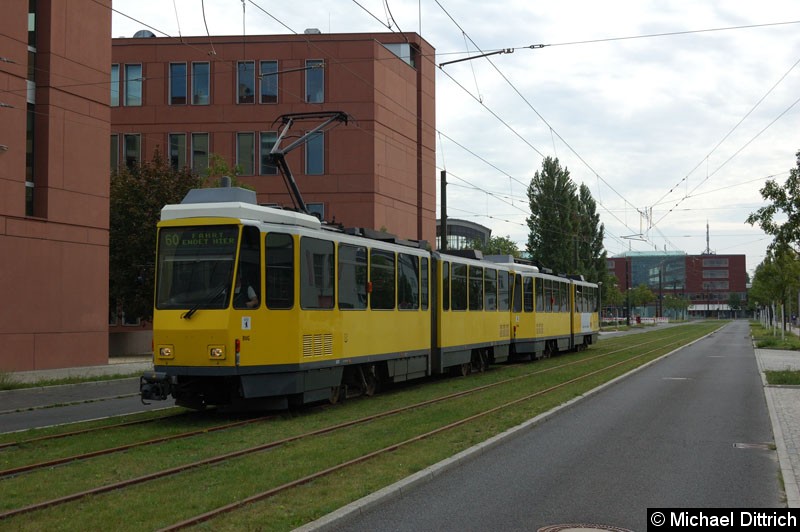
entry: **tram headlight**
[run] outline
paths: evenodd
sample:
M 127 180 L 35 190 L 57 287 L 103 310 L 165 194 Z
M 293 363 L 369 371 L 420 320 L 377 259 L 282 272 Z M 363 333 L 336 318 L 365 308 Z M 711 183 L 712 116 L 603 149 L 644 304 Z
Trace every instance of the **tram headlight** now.
M 159 358 L 173 358 L 173 348 L 174 347 L 165 345 L 166 346 L 159 346 L 159 349 L 158 354 Z
M 209 358 L 216 360 L 225 359 L 225 351 L 224 346 L 209 346 Z

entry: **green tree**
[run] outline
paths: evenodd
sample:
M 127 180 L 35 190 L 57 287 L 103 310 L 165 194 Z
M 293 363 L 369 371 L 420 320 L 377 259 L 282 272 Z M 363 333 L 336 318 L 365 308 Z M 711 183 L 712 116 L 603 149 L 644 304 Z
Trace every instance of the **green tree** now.
M 608 282 L 604 282 L 601 292 L 602 293 L 601 302 L 604 309 L 616 309 L 605 314 L 605 316 L 610 316 L 617 317 L 623 314 L 620 310 L 624 305 L 625 301 L 625 297 L 617 285 L 615 277 L 609 275 Z
M 603 245 L 604 227 L 597 212 L 596 203 L 586 185 L 582 185 L 578 188 L 571 179 L 568 169 L 561 167 L 557 158 L 546 157 L 542 163 L 542 170 L 536 172 L 528 188 L 528 196 L 531 214 L 527 220 L 529 231 L 527 250 L 534 262 L 560 273 L 582 274 L 587 281 L 607 283 L 610 279 L 607 270 L 607 255 Z
M 690 303 L 688 299 L 684 297 L 680 297 L 672 295 L 666 295 L 663 300 L 663 306 L 665 311 L 670 312 L 676 317 L 680 316 L 684 316 L 689 307 Z
M 752 225 L 757 225 L 766 233 L 775 237 L 769 248 L 788 246 L 796 250 L 800 241 L 800 151 L 796 152 L 797 166 L 790 170 L 790 174 L 783 187 L 773 180 L 767 180 L 760 192 L 764 199 L 773 202 L 767 206 L 759 209 L 747 217 L 746 222 Z M 778 218 L 782 219 L 786 218 L 783 223 L 778 222 Z
M 511 241 L 510 236 L 501 237 L 497 236 L 492 236 L 486 244 L 481 241 L 473 241 L 470 246 L 474 249 L 480 250 L 485 255 L 511 255 L 516 258 L 520 258 L 520 252 L 515 242 Z
M 242 174 L 240 165 L 230 166 L 223 156 L 211 152 L 209 159 L 209 164 L 202 178 L 202 188 L 217 187 L 221 186 L 221 177 L 226 176 L 231 179 L 231 186 L 252 189 L 252 188 L 238 180 L 238 176 Z
M 741 296 L 737 293 L 730 293 L 729 298 L 727 303 L 729 307 L 734 313 L 734 317 L 738 317 L 738 312 L 742 307 L 742 300 Z
M 630 295 L 631 305 L 634 307 L 643 307 L 656 299 L 654 293 L 645 284 L 641 284 L 630 291 Z
M 584 183 L 579 186 L 579 195 L 577 205 L 578 222 L 577 220 L 578 233 L 577 237 L 578 261 L 579 267 L 577 271 L 585 276 L 587 280 L 594 282 L 608 282 L 607 254 L 604 248 L 604 226 L 600 221 L 600 217 L 597 211 L 596 204 L 589 189 Z
M 794 304 L 794 300 L 800 288 L 800 263 L 797 252 L 787 246 L 773 246 L 768 253 L 764 260 L 756 269 L 749 295 L 751 300 L 762 308 L 771 309 L 773 305 L 784 305 L 785 315 L 791 315 Z
M 189 190 L 200 186 L 201 180 L 188 169 L 174 170 L 160 152 L 156 151 L 152 160 L 131 169 L 123 168 L 111 175 L 110 200 L 109 274 L 110 281 L 109 292 L 111 309 L 123 309 L 126 314 L 148 320 L 152 317 L 154 286 L 154 261 L 156 245 L 156 226 L 163 206 L 170 203 L 179 203 Z
M 576 272 L 574 244 L 573 239 L 577 238 L 577 200 L 576 187 L 570 177 L 568 169 L 562 169 L 557 158 L 548 157 L 543 160 L 541 171 L 536 171 L 527 191 L 531 214 L 527 221 L 529 232 L 527 250 L 534 261 L 557 272 Z

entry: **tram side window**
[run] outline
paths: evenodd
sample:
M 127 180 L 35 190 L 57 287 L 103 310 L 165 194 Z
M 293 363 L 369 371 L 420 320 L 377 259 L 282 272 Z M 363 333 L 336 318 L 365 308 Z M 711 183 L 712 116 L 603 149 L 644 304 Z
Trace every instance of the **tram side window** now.
M 554 312 L 560 312 L 561 310 L 560 306 L 561 300 L 560 288 L 561 284 L 557 281 L 552 282 L 552 291 L 553 295 L 552 302 L 553 307 L 552 310 Z
M 450 262 L 442 262 L 442 308 L 444 312 L 450 310 Z
M 522 311 L 522 276 L 518 274 L 515 276 L 515 280 L 513 290 L 513 312 L 518 313 Z
M 366 247 L 341 244 L 339 248 L 339 270 L 338 274 L 339 290 L 338 304 L 340 309 L 357 309 L 362 310 L 367 308 L 367 252 Z
M 398 271 L 399 275 L 398 284 L 398 308 L 402 310 L 418 310 L 420 301 L 419 292 L 419 257 L 401 253 L 398 256 Z
M 293 250 L 294 246 L 291 235 L 279 233 L 269 233 L 265 239 L 266 271 L 266 304 L 269 309 L 291 309 L 294 304 L 294 254 Z
M 584 304 L 582 287 L 575 285 L 574 288 L 574 294 L 575 310 L 579 313 L 584 311 Z
M 261 302 L 260 277 L 261 268 L 260 255 L 260 232 L 258 228 L 250 226 L 244 226 L 242 236 L 237 275 L 236 289 L 234 293 L 234 308 L 242 309 L 259 307 Z
M 301 308 L 306 309 L 332 309 L 334 305 L 334 242 L 314 238 L 304 237 L 300 243 L 300 286 Z
M 483 268 L 473 266 L 469 266 L 469 310 L 482 310 L 483 308 L 484 289 L 483 282 Z
M 544 282 L 545 306 L 545 312 L 553 312 L 553 305 L 555 300 L 553 290 L 553 281 L 547 278 Z
M 490 269 L 486 269 L 484 279 L 484 308 L 488 311 L 493 311 L 497 310 L 497 270 Z
M 544 312 L 545 310 L 544 280 L 541 278 L 535 278 L 535 292 L 536 300 L 535 307 L 537 312 Z
M 559 283 L 559 291 L 561 303 L 560 310 L 562 312 L 569 312 L 569 298 L 568 289 L 569 285 L 565 283 Z
M 524 277 L 524 312 L 533 312 L 533 297 L 534 279 L 531 277 Z
M 395 308 L 395 256 L 393 252 L 373 249 L 370 252 L 370 280 L 372 287 L 370 301 L 370 308 L 374 310 L 389 310 Z
M 422 310 L 427 310 L 429 306 L 429 262 L 427 258 L 421 258 L 420 281 L 421 303 L 422 306 Z
M 500 271 L 498 274 L 498 311 L 508 311 L 510 306 L 509 295 L 509 289 L 510 285 L 509 281 L 510 277 L 510 273 L 505 271 Z
M 451 298 L 452 310 L 467 310 L 467 266 L 463 264 L 453 264 L 452 267 L 451 292 Z

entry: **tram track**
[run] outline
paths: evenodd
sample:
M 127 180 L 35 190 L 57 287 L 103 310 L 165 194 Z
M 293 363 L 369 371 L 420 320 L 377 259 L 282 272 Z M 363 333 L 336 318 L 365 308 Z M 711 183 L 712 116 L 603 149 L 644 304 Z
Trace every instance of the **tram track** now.
M 52 434 L 21 440 L 5 442 L 0 442 L 0 450 L 8 448 L 41 443 L 47 441 L 88 434 L 102 432 L 109 430 L 147 424 L 167 419 L 190 415 L 189 413 L 183 412 L 176 414 L 171 414 L 149 418 L 122 422 L 109 425 L 104 425 L 65 432 Z M 0 470 L 0 478 L 3 474 Z
M 216 464 L 282 446 L 289 443 L 324 435 L 386 417 L 473 394 L 530 377 L 607 357 L 627 351 L 632 351 L 655 342 L 662 342 L 677 337 L 682 339 L 669 343 L 667 347 L 685 343 L 684 334 L 676 334 L 667 337 L 640 343 L 605 353 L 529 372 L 506 379 L 382 412 L 248 448 L 226 453 L 133 478 L 85 490 L 0 513 L 0 520 L 78 500 L 89 496 L 118 490 L 205 466 Z M 457 421 L 343 463 L 260 493 L 218 509 L 220 513 L 228 512 L 244 504 L 261 500 L 342 469 L 440 433 L 455 428 L 513 405 L 545 394 L 648 355 L 654 351 L 666 349 L 663 344 L 655 349 L 630 357 L 566 381 L 550 388 L 544 389 Z M 213 518 L 216 514 L 210 515 L 206 513 L 197 523 Z M 179 528 L 191 525 L 181 522 Z M 115 453 L 120 450 L 108 450 Z M 141 445 L 156 443 L 150 442 Z
M 200 429 L 121 445 L 15 467 L 0 471 L 0 478 L 16 475 L 87 459 L 121 452 L 143 446 L 158 444 L 238 427 L 253 423 L 275 418 L 275 416 L 267 416 L 208 427 Z M 460 397 L 567 367 L 572 365 L 581 364 L 600 358 L 648 345 L 659 340 L 652 340 L 621 349 L 541 369 L 492 383 L 432 399 L 352 422 L 352 424 L 358 424 L 401 412 Z M 145 424 L 175 416 L 163 416 L 155 418 L 133 421 L 111 425 L 91 428 L 1 444 L 0 448 L 34 444 L 56 439 Z M 319 432 L 307 434 L 312 435 L 325 433 L 328 429 L 323 429 Z M 665 339 L 679 336 L 675 334 Z M 177 415 L 190 415 L 185 413 Z

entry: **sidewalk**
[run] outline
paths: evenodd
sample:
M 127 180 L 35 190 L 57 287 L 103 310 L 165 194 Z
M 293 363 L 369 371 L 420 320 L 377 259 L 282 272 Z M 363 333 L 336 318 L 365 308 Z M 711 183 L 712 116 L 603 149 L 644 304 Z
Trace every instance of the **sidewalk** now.
M 33 383 L 43 381 L 76 377 L 90 377 L 116 375 L 125 376 L 131 376 L 153 369 L 152 355 L 112 357 L 107 365 L 65 368 L 49 370 L 27 371 L 9 373 L 8 378 L 14 382 Z
M 762 378 L 766 400 L 770 415 L 779 463 L 784 483 L 788 508 L 800 508 L 800 489 L 797 485 L 800 481 L 800 386 L 786 386 L 768 385 L 764 373 L 768 370 L 800 370 L 800 352 L 780 350 L 754 349 Z

